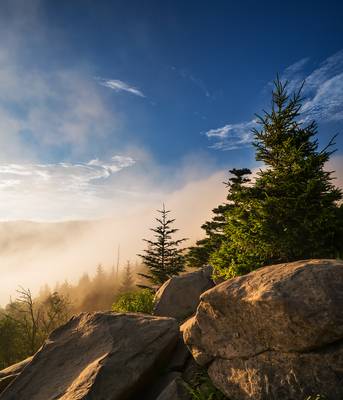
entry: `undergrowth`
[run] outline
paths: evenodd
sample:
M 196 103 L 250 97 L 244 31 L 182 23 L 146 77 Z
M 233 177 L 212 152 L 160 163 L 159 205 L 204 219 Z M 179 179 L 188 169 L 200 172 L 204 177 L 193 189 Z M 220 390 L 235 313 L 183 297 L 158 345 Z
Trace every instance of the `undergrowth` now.
M 191 396 L 192 400 L 225 400 L 227 399 L 213 384 L 210 379 L 205 370 L 204 371 L 197 373 L 192 383 L 185 383 L 186 388 Z
M 137 312 L 149 314 L 153 314 L 152 313 L 154 305 L 154 294 L 151 290 L 147 289 L 142 289 L 134 292 L 130 292 L 120 295 L 112 307 L 112 311 L 119 312 Z

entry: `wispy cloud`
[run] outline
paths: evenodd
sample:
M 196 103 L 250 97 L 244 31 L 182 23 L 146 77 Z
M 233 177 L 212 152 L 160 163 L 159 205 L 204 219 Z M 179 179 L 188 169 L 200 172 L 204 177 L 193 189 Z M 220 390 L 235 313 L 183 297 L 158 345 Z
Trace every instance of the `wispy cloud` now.
M 120 80 L 116 80 L 112 79 L 107 80 L 102 78 L 97 78 L 100 84 L 117 92 L 122 92 L 122 91 L 130 93 L 140 97 L 146 97 L 143 93 L 142 91 L 135 87 L 130 85 L 127 83 Z
M 97 215 L 97 207 L 113 195 L 112 177 L 122 170 L 135 165 L 135 160 L 127 156 L 116 155 L 107 161 L 96 159 L 83 163 L 52 163 L 48 164 L 34 163 L 0 163 L 0 195 L 4 204 L 0 208 L 0 218 L 7 219 L 25 218 L 28 213 L 33 218 L 59 219 L 65 214 L 71 218 L 80 217 L 88 217 Z
M 306 73 L 310 60 L 307 58 L 302 59 L 289 66 L 282 75 L 282 79 L 288 81 L 288 87 L 289 91 L 296 90 L 304 81 L 305 83 L 302 94 L 304 98 L 304 102 L 301 110 L 303 119 L 307 121 L 314 119 L 320 122 L 336 121 L 343 120 L 343 50 L 341 50 L 325 60 L 309 73 Z
M 292 79 L 293 80 L 296 74 L 297 74 L 300 79 L 303 79 L 300 77 L 304 74 L 303 73 L 305 66 L 309 63 L 310 59 L 306 57 L 299 60 L 287 67 L 283 73 L 283 78 L 288 80 Z
M 214 149 L 221 150 L 232 150 L 250 145 L 252 140 L 252 134 L 251 129 L 257 124 L 254 120 L 235 124 L 228 124 L 216 129 L 211 129 L 204 134 L 210 139 L 215 141 L 210 147 Z
M 99 180 L 108 178 L 113 174 L 123 169 L 131 166 L 135 164 L 135 160 L 131 157 L 115 155 L 107 162 L 96 159 L 84 163 L 26 164 L 20 164 L 16 163 L 10 164 L 0 163 L 0 185 L 3 189 L 7 187 L 19 186 L 17 189 L 28 187 L 33 190 L 38 189 L 44 189 L 44 186 L 51 184 L 61 191 L 78 190 L 82 188 L 86 189 L 92 184 Z
M 328 58 L 310 72 L 307 72 L 310 62 L 310 58 L 304 58 L 287 67 L 280 78 L 289 82 L 288 89 L 291 92 L 299 88 L 302 82 L 305 81 L 305 85 L 303 91 L 304 100 L 301 112 L 303 121 L 309 121 L 314 119 L 319 122 L 343 121 L 343 49 Z M 231 150 L 243 147 L 249 145 L 253 138 L 251 130 L 257 123 L 253 120 L 251 121 L 224 125 L 223 127 L 207 131 L 206 136 L 214 143 L 209 147 L 220 150 Z
M 161 168 L 149 154 L 138 149 L 107 159 L 95 159 L 84 162 L 72 163 L 0 163 L 0 220 L 19 220 L 26 219 L 44 221 L 73 220 L 106 218 L 112 215 L 118 224 L 118 230 L 111 232 L 121 238 L 122 231 L 127 229 L 132 237 L 132 228 L 128 229 L 126 217 L 136 220 L 136 228 L 148 229 L 154 210 L 166 200 L 170 208 L 180 210 L 183 222 L 187 221 L 189 216 L 183 216 L 182 206 L 193 200 L 189 193 L 196 193 L 197 183 L 218 172 L 210 158 L 198 153 L 181 161 L 176 169 L 166 166 Z M 223 192 L 222 177 L 217 176 L 212 183 L 218 189 L 210 191 L 208 203 L 205 195 L 201 195 L 201 201 L 195 208 L 200 211 L 208 212 L 213 202 L 213 195 L 220 199 L 219 193 Z M 192 186 L 184 197 L 183 188 L 188 185 Z M 201 190 L 208 190 L 208 183 L 204 182 Z M 169 176 L 168 182 L 163 178 Z M 174 201 L 178 204 L 174 208 Z
M 343 120 L 343 49 L 327 59 L 317 68 L 310 74 L 305 79 L 304 95 L 306 98 L 301 111 L 308 120 L 313 119 L 320 121 L 338 121 Z

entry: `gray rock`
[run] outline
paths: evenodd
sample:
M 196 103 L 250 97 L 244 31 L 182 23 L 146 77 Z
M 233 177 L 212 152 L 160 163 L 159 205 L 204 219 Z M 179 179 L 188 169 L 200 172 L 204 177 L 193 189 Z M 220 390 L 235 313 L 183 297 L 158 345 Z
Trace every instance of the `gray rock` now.
M 152 384 L 148 386 L 146 391 L 144 391 L 133 398 L 129 400 L 156 400 L 161 393 L 168 387 L 170 383 L 176 379 L 181 377 L 181 372 L 171 371 L 165 371 L 163 368 L 161 375 L 157 377 Z
M 326 394 L 333 399 L 341 399 L 343 395 L 343 385 L 337 383 L 343 381 L 342 354 L 340 343 L 343 337 L 343 262 L 334 260 L 308 260 L 265 267 L 244 276 L 228 280 L 203 294 L 196 315 L 182 326 L 183 336 L 195 359 L 200 365 L 210 365 L 209 373 L 216 386 L 230 397 L 240 400 L 251 399 L 301 399 L 303 393 L 308 394 L 310 387 L 318 393 Z
M 172 355 L 169 361 L 168 362 L 166 369 L 170 371 L 182 371 L 184 368 L 189 358 L 191 358 L 191 353 L 190 353 L 181 336 L 180 337 L 174 349 L 173 350 Z
M 41 400 L 61 399 L 66 400 L 82 399 L 111 400 L 123 400 L 131 398 L 140 391 L 143 386 L 149 383 L 158 367 L 159 363 L 163 363 L 169 356 L 176 343 L 179 333 L 178 323 L 173 319 L 149 316 L 141 314 L 121 314 L 109 313 L 83 313 L 73 318 L 65 325 L 54 331 L 33 358 L 31 362 L 5 391 L 0 396 L 1 400 L 16 400 L 20 399 Z
M 190 394 L 188 392 L 185 386 L 185 382 L 179 377 L 171 381 L 169 384 L 162 392 L 157 398 L 156 400 L 191 400 Z
M 311 395 L 321 394 L 330 400 L 343 400 L 343 343 L 321 351 L 305 353 L 285 353 L 268 351 L 247 359 L 238 358 L 229 360 L 215 359 L 209 368 L 209 375 L 213 383 L 225 393 L 229 398 L 237 400 L 288 400 L 293 399 L 305 400 Z
M 147 387 L 145 392 L 141 393 L 138 400 L 156 400 L 159 395 L 175 380 L 178 378 L 180 378 L 188 363 L 191 357 L 191 355 L 187 347 L 184 343 L 181 334 L 175 346 L 169 359 L 164 365 L 160 372 L 159 376 L 155 378 L 153 383 Z
M 190 316 L 195 312 L 200 300 L 200 295 L 205 291 L 213 287 L 214 284 L 211 278 L 212 270 L 210 266 L 205 267 L 205 268 L 178 276 L 173 277 L 164 283 L 155 295 L 155 302 L 154 315 L 173 317 L 181 321 Z

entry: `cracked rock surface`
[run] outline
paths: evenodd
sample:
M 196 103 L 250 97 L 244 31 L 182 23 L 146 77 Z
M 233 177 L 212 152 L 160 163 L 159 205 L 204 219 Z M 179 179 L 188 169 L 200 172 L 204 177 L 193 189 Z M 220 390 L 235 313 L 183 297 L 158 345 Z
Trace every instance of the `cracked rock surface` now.
M 209 375 L 217 387 L 233 399 L 276 400 L 303 399 L 312 394 L 322 394 L 333 400 L 343 399 L 343 262 L 334 260 L 308 260 L 265 267 L 244 276 L 231 279 L 202 294 L 196 315 L 185 323 L 182 328 L 184 339 L 195 359 L 199 364 L 208 366 Z

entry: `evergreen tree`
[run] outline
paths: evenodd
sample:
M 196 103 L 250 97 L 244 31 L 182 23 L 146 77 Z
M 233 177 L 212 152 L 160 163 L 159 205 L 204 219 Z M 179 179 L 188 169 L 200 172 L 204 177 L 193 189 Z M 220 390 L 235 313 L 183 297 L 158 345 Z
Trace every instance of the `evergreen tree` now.
M 99 263 L 96 268 L 96 274 L 94 280 L 95 285 L 102 285 L 106 282 L 107 278 L 106 273 L 102 264 L 100 263 Z
M 129 261 L 127 261 L 127 264 L 125 268 L 124 275 L 121 285 L 120 290 L 119 288 L 120 292 L 126 293 L 132 291 L 134 288 L 134 281 L 133 276 L 131 270 L 131 266 Z
M 149 270 L 149 274 L 139 273 L 139 275 L 149 280 L 154 285 L 160 285 L 171 277 L 177 275 L 185 269 L 185 257 L 183 254 L 183 249 L 179 249 L 179 245 L 187 239 L 184 238 L 175 240 L 171 237 L 179 230 L 171 227 L 175 220 L 176 219 L 168 219 L 168 214 L 171 212 L 166 210 L 164 204 L 162 210 L 157 210 L 161 217 L 157 218 L 156 217 L 157 227 L 149 229 L 154 233 L 154 240 L 142 239 L 148 244 L 148 248 L 144 252 L 144 254 L 138 254 L 142 259 L 144 266 Z
M 256 159 L 263 162 L 266 168 L 259 172 L 254 185 L 237 194 L 237 206 L 228 211 L 225 229 L 226 239 L 218 250 L 210 257 L 216 273 L 227 278 L 239 274 L 245 273 L 263 265 L 317 257 L 334 257 L 341 251 L 342 235 L 340 226 L 339 209 L 336 204 L 342 197 L 342 192 L 332 184 L 332 173 L 325 171 L 324 167 L 332 152 L 333 140 L 322 150 L 318 151 L 318 141 L 314 138 L 317 133 L 317 126 L 315 122 L 305 123 L 300 120 L 301 96 L 300 91 L 291 96 L 287 95 L 287 85 L 276 79 L 271 112 L 265 112 L 264 116 L 258 118 L 261 129 L 254 129 L 256 154 Z
M 201 227 L 205 232 L 206 236 L 202 239 L 197 241 L 195 246 L 190 247 L 187 254 L 187 262 L 190 267 L 201 267 L 207 264 L 212 253 L 219 249 L 222 243 L 226 238 L 224 233 L 224 229 L 226 224 L 226 215 L 235 205 L 234 195 L 237 191 L 241 190 L 241 186 L 249 182 L 249 179 L 244 176 L 252 173 L 249 169 L 244 168 L 242 169 L 233 169 L 228 172 L 233 175 L 228 181 L 223 183 L 229 188 L 226 203 L 220 205 L 212 210 L 214 214 L 212 220 L 204 223 Z

